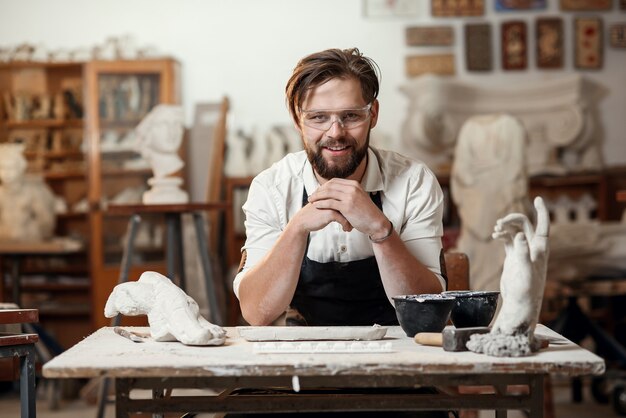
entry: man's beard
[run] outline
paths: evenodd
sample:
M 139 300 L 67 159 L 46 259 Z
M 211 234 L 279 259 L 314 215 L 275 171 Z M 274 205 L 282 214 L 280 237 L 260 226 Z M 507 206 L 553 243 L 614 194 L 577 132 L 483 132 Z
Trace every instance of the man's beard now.
M 324 179 L 341 178 L 347 178 L 354 173 L 367 154 L 369 145 L 370 133 L 368 130 L 366 141 L 362 147 L 358 147 L 356 142 L 353 138 L 348 139 L 344 138 L 338 141 L 333 140 L 329 140 L 318 143 L 316 151 L 307 146 L 305 141 L 305 148 L 308 159 L 312 165 L 316 173 Z M 323 157 L 322 153 L 323 147 L 334 146 L 340 146 L 347 145 L 352 148 L 352 153 L 348 156 L 347 161 L 340 161 L 334 160 L 330 163 Z

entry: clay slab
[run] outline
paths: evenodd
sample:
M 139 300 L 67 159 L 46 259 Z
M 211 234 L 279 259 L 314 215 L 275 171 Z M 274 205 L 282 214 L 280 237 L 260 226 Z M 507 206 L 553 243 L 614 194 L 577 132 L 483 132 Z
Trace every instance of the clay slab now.
M 252 327 L 237 327 L 240 336 L 248 341 L 303 341 L 326 340 L 379 340 L 383 338 L 387 331 L 387 327 L 372 327 L 368 326 L 358 327 L 347 326 L 343 327 L 310 326 L 304 327 L 288 327 L 276 326 Z

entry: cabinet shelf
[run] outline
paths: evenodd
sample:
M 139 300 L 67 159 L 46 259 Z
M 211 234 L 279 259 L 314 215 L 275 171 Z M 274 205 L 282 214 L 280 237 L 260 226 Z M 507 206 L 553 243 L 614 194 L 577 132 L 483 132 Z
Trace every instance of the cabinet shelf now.
M 49 119 L 41 119 L 39 120 L 29 120 L 19 121 L 11 120 L 5 121 L 6 126 L 11 129 L 34 129 L 41 128 L 45 129 L 64 128 L 82 128 L 84 123 L 82 119 L 69 119 L 65 120 Z
M 78 179 L 82 178 L 86 178 L 87 174 L 85 170 L 68 170 L 66 171 L 53 171 L 44 173 L 44 178 L 47 180 L 63 180 L 72 178 L 76 178 Z

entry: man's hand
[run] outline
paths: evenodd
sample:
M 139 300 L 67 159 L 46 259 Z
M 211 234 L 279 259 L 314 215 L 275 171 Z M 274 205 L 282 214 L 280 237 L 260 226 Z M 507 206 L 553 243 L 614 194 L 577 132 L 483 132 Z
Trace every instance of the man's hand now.
M 337 222 L 342 225 L 344 231 L 349 232 L 354 228 L 347 219 L 338 211 L 330 209 L 319 209 L 313 204 L 309 203 L 301 209 L 298 212 L 290 222 L 296 224 L 301 232 L 307 234 L 310 232 L 317 231 L 322 229 L 332 222 Z
M 330 180 L 318 188 L 316 192 L 309 196 L 309 201 L 313 207 L 320 211 L 327 210 L 338 212 L 352 227 L 369 236 L 378 237 L 383 236 L 389 231 L 389 221 L 374 203 L 368 193 L 364 191 L 359 182 L 345 179 L 335 178 Z

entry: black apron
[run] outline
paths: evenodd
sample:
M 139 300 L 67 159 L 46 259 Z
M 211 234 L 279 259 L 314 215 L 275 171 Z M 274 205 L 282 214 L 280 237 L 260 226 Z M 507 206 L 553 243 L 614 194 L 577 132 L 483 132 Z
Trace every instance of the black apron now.
M 385 293 L 375 256 L 356 261 L 320 263 L 307 258 L 310 237 L 308 237 L 297 286 L 290 306 L 291 310 L 297 311 L 299 320 L 295 319 L 292 311 L 287 318 L 287 325 L 331 326 L 336 325 L 352 326 L 377 324 L 384 325 L 398 325 L 396 314 Z M 381 193 L 375 192 L 370 198 L 382 212 Z M 308 202 L 307 190 L 303 190 L 302 205 L 305 206 Z

